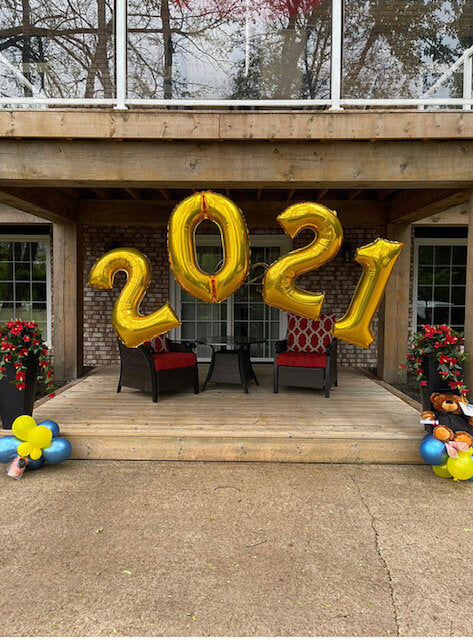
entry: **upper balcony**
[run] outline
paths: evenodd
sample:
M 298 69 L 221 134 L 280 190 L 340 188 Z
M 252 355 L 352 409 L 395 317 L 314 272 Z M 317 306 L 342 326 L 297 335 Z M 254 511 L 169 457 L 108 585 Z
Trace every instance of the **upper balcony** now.
M 136 106 L 277 108 L 333 110 L 367 108 L 472 109 L 473 3 L 469 0 L 50 0 L 3 0 L 0 7 L 0 106 L 34 108 L 86 106 L 105 106 L 124 109 Z

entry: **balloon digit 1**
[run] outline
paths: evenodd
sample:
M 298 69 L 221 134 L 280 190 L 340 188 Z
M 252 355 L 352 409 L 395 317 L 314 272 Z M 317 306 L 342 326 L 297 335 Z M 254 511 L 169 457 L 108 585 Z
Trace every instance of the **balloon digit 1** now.
M 339 251 L 343 237 L 343 232 L 341 224 L 335 212 L 320 204 L 307 202 L 290 206 L 277 218 L 285 233 L 294 238 L 302 229 L 309 228 L 315 232 L 315 238 L 308 246 L 292 251 L 279 259 L 267 270 L 263 282 L 263 298 L 266 304 L 287 311 L 316 320 L 318 319 L 325 294 L 308 292 L 299 288 L 295 284 L 296 277 L 304 273 L 318 268 L 332 259 Z
M 192 195 L 177 205 L 171 215 L 168 228 L 168 249 L 170 264 L 175 278 L 182 288 L 196 298 L 205 302 L 220 303 L 240 288 L 249 272 L 250 254 L 248 233 L 242 213 L 235 203 L 222 195 L 211 192 L 200 192 Z M 195 234 L 197 226 L 206 219 L 213 221 L 218 227 L 221 233 L 224 259 L 223 265 L 216 274 L 210 275 L 202 271 L 198 265 L 195 248 Z
M 128 276 L 127 282 L 115 303 L 112 315 L 112 326 L 124 344 L 128 347 L 136 347 L 160 334 L 165 333 L 181 324 L 169 302 L 158 310 L 146 316 L 142 316 L 139 311 L 139 307 L 149 285 L 150 279 L 150 267 L 148 259 L 139 250 L 132 248 L 119 248 L 109 251 L 97 260 L 92 269 L 89 278 L 89 286 L 104 289 L 112 289 L 115 274 L 120 271 L 124 271 Z
M 363 271 L 346 314 L 336 322 L 332 334 L 336 337 L 350 343 L 366 348 L 373 342 L 374 338 L 370 325 L 385 289 L 388 280 L 394 266 L 403 248 L 403 243 L 390 241 L 379 238 L 373 242 L 358 249 L 355 258 L 356 262 L 362 265 Z

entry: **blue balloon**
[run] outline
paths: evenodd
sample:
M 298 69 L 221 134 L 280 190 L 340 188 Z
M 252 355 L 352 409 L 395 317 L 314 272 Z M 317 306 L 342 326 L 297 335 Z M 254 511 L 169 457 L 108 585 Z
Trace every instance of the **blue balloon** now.
M 11 459 L 16 453 L 17 447 L 23 442 L 14 436 L 4 436 L 0 438 L 0 463 L 8 463 Z
M 34 460 L 29 457 L 28 456 L 27 466 L 27 470 L 36 470 L 44 466 L 44 459 L 42 455 L 39 459 L 35 460 Z
M 425 462 L 430 465 L 441 465 L 445 463 L 448 457 L 445 444 L 432 436 L 429 437 L 422 440 L 420 447 L 420 455 Z
M 53 438 L 49 447 L 43 449 L 43 456 L 45 461 L 51 464 L 58 464 L 69 458 L 71 454 L 72 450 L 70 442 L 64 438 L 60 437 Z
M 39 423 L 39 425 L 45 426 L 51 430 L 53 437 L 53 438 L 59 436 L 60 429 L 58 424 L 55 421 L 47 419 Z

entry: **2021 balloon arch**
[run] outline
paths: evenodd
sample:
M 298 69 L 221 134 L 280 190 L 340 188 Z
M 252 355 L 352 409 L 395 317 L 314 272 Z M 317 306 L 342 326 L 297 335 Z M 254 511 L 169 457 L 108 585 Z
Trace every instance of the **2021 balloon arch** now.
M 218 193 L 205 191 L 196 193 L 180 202 L 171 213 L 168 228 L 168 257 L 173 274 L 179 285 L 193 297 L 208 303 L 220 303 L 237 291 L 243 284 L 250 269 L 250 249 L 249 234 L 242 212 L 232 200 Z M 312 202 L 304 202 L 290 206 L 276 218 L 286 234 L 293 238 L 304 229 L 314 230 L 314 238 L 307 246 L 292 251 L 276 260 L 264 273 L 262 294 L 265 304 L 314 320 L 319 318 L 325 293 L 312 293 L 296 287 L 295 281 L 298 276 L 317 269 L 334 258 L 340 249 L 344 231 L 336 213 L 323 205 Z M 127 281 L 114 306 L 111 319 L 114 330 L 125 345 L 133 348 L 182 324 L 169 302 L 149 315 L 141 315 L 139 308 L 149 286 L 151 278 L 151 268 L 148 258 L 135 248 L 115 248 L 97 259 L 90 272 L 89 285 L 101 289 L 112 289 L 116 273 L 123 270 L 127 275 Z M 378 307 L 393 268 L 403 248 L 403 243 L 379 238 L 356 250 L 355 261 L 362 266 L 361 276 L 347 311 L 334 325 L 332 336 L 367 349 L 375 339 L 370 324 Z M 218 226 L 222 239 L 223 265 L 213 276 L 203 272 L 198 265 L 195 248 L 195 235 L 198 225 L 207 219 Z

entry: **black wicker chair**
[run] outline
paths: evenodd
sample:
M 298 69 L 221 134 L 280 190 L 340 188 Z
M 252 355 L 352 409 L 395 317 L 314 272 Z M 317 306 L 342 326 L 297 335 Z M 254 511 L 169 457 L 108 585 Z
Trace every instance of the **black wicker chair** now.
M 291 352 L 287 351 L 287 340 L 276 341 L 276 358 L 274 362 L 273 387 L 273 392 L 278 393 L 280 385 L 319 389 L 324 389 L 325 397 L 329 398 L 332 385 L 338 386 L 337 355 L 337 340 L 333 339 L 324 353 L 311 353 Z
M 164 391 L 174 390 L 193 386 L 195 395 L 199 393 L 198 365 L 194 351 L 196 344 L 189 342 L 176 342 L 168 339 L 169 353 L 155 354 L 149 344 L 143 344 L 136 348 L 128 348 L 118 339 L 120 358 L 120 376 L 116 393 L 120 393 L 122 386 L 130 387 L 142 391 L 152 393 L 153 402 L 157 402 L 160 394 Z M 187 357 L 179 357 L 178 354 L 192 354 L 193 358 Z

